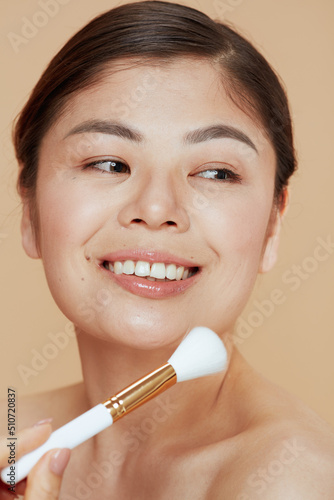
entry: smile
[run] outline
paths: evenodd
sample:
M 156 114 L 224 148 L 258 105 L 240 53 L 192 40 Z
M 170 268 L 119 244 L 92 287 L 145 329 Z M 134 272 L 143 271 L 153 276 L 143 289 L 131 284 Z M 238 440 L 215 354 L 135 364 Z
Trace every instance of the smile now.
M 190 278 L 196 274 L 198 270 L 198 267 L 186 267 L 171 263 L 172 264 L 166 264 L 162 262 L 157 262 L 151 263 L 141 260 L 136 261 L 132 260 L 127 260 L 123 261 L 116 261 L 112 262 L 106 261 L 103 262 L 103 267 L 116 275 L 126 275 L 130 276 L 132 275 L 143 278 L 149 281 L 168 282 L 186 280 Z

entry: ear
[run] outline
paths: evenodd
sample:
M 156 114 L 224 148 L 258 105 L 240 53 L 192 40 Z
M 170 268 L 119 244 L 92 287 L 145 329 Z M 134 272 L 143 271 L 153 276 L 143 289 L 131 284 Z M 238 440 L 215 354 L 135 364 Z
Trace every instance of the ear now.
M 38 249 L 36 232 L 34 223 L 31 216 L 31 206 L 27 201 L 23 201 L 23 210 L 22 214 L 21 227 L 22 245 L 27 255 L 32 258 L 36 259 L 40 258 L 40 254 Z
M 274 206 L 272 212 L 268 226 L 265 245 L 262 255 L 262 257 L 259 268 L 259 273 L 265 273 L 271 270 L 275 264 L 277 260 L 278 254 L 278 250 L 280 238 L 280 233 L 282 222 L 283 217 L 286 211 L 288 204 L 288 192 L 285 188 L 279 201 L 279 206 Z

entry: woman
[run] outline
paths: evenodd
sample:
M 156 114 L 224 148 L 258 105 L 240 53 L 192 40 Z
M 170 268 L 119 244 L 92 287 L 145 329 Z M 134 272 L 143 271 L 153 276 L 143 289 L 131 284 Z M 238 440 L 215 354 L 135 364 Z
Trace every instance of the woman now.
M 231 339 L 234 324 L 246 304 L 258 273 L 270 270 L 276 259 L 281 217 L 286 206 L 288 180 L 296 168 L 289 110 L 280 82 L 263 57 L 241 36 L 197 11 L 175 4 L 157 1 L 123 5 L 95 19 L 71 39 L 47 67 L 16 124 L 15 145 L 20 168 L 19 187 L 23 202 L 22 241 L 28 256 L 42 259 L 51 293 L 60 309 L 75 324 L 85 383 L 32 398 L 20 405 L 20 425 L 52 416 L 55 429 L 166 361 L 192 326 L 207 325 L 220 335 L 228 349 L 228 366 L 224 373 L 181 384 L 72 451 L 62 450 L 48 453 L 31 472 L 24 498 L 60 498 L 64 500 L 85 498 L 160 499 L 328 499 L 332 497 L 334 436 L 331 428 L 302 404 L 260 377 L 239 354 Z M 23 432 L 21 454 L 40 445 L 50 433 L 49 421 Z

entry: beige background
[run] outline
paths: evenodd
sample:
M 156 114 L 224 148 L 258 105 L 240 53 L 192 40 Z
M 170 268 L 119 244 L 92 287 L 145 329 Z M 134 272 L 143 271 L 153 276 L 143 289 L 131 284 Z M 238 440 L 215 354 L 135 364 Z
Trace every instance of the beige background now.
M 299 163 L 299 171 L 292 183 L 290 208 L 284 222 L 279 262 L 273 272 L 261 278 L 238 327 L 239 347 L 253 365 L 267 377 L 300 397 L 328 421 L 334 424 L 333 382 L 334 378 L 334 249 L 317 253 L 318 239 L 334 238 L 333 209 L 333 189 L 334 181 L 332 128 L 334 112 L 333 73 L 333 25 L 334 3 L 329 0 L 187 0 L 183 3 L 196 7 L 210 15 L 233 23 L 254 42 L 278 71 L 286 85 L 292 106 Z M 6 397 L 8 385 L 16 387 L 18 395 L 40 391 L 78 381 L 81 376 L 75 341 L 67 335 L 68 321 L 56 308 L 48 291 L 40 262 L 28 259 L 21 249 L 19 232 L 20 206 L 15 190 L 16 166 L 10 140 L 11 123 L 50 58 L 75 31 L 95 15 L 123 2 L 108 0 L 48 0 L 58 6 L 53 15 L 41 16 L 43 0 L 1 0 L 1 38 L 3 55 L 1 85 L 0 251 L 1 307 L 1 378 L 0 397 Z M 26 43 L 21 43 L 15 52 L 8 38 L 9 32 L 19 35 L 27 19 L 41 25 Z M 259 303 L 270 300 L 274 289 L 279 289 L 283 303 L 272 305 L 266 302 L 266 312 L 260 310 Z M 61 333 L 68 342 L 66 346 L 56 347 L 49 334 Z M 298 265 L 304 276 L 294 283 L 289 281 L 297 267 Z M 22 377 L 22 370 L 34 370 Z

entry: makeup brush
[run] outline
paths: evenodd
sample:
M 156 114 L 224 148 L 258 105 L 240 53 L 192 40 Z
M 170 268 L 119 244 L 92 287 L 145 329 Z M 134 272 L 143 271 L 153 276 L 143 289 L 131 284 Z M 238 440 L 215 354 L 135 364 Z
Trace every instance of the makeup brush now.
M 116 394 L 102 403 L 97 405 L 52 433 L 49 438 L 43 445 L 24 456 L 13 465 L 4 469 L 1 474 L 2 481 L 7 482 L 14 479 L 15 483 L 25 478 L 43 454 L 54 448 L 73 448 L 100 432 L 131 411 L 158 395 L 176 383 L 216 373 L 225 369 L 227 358 L 227 354 L 223 342 L 213 331 L 205 327 L 196 327 L 187 335 L 166 364 L 153 371 Z

